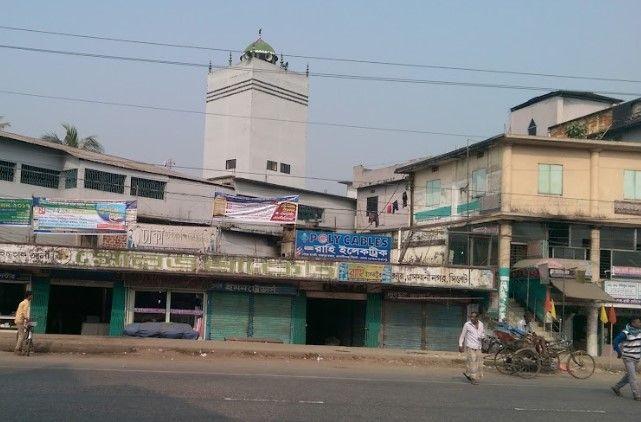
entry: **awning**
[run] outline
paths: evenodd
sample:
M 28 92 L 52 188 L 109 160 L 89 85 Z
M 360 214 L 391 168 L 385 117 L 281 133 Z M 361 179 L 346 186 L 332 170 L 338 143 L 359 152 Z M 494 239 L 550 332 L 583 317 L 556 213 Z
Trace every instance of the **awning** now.
M 547 265 L 548 268 L 559 269 L 583 270 L 587 273 L 591 271 L 591 266 L 590 261 L 554 258 L 536 258 L 532 259 L 524 259 L 519 261 L 513 265 L 512 269 L 537 268 L 543 265 Z
M 551 278 L 550 281 L 553 286 L 562 292 L 564 292 L 566 297 L 577 299 L 600 301 L 601 302 L 612 302 L 615 300 L 596 284 L 589 282 L 579 282 L 574 280 L 568 279 Z

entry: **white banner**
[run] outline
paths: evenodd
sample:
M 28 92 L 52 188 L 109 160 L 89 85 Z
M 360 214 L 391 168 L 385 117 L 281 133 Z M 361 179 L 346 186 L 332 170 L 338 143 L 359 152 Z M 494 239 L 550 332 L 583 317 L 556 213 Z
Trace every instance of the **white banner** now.
M 219 236 L 219 229 L 215 227 L 201 227 L 175 226 L 148 224 L 136 224 L 128 229 L 128 249 L 151 250 L 165 250 L 204 253 L 213 253 L 216 249 L 216 241 Z
M 216 192 L 214 201 L 213 218 L 225 218 L 247 222 L 258 223 L 295 224 L 297 219 L 299 197 L 295 195 L 275 198 L 254 198 L 230 195 Z

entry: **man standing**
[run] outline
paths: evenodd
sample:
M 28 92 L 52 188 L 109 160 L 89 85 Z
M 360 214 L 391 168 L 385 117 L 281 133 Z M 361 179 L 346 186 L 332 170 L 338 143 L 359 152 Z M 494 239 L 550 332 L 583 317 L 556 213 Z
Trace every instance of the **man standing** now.
M 26 334 L 26 325 L 29 321 L 30 317 L 30 306 L 32 298 L 32 292 L 28 291 L 25 296 L 25 298 L 19 305 L 17 309 L 14 321 L 17 327 L 17 343 L 14 352 L 19 355 L 21 354 Z
M 481 341 L 484 336 L 484 324 L 479 320 L 477 311 L 470 314 L 470 320 L 464 324 L 459 340 L 459 352 L 466 352 L 466 370 L 463 374 L 472 384 L 477 385 L 480 379 L 483 375 L 483 359 L 481 349 Z
M 621 390 L 625 385 L 629 383 L 633 394 L 634 400 L 641 401 L 641 389 L 637 379 L 637 367 L 641 358 L 641 318 L 638 317 L 633 319 L 619 335 L 613 340 L 613 347 L 616 352 L 618 357 L 622 359 L 626 369 L 626 373 L 623 377 L 612 389 L 617 396 L 621 396 Z

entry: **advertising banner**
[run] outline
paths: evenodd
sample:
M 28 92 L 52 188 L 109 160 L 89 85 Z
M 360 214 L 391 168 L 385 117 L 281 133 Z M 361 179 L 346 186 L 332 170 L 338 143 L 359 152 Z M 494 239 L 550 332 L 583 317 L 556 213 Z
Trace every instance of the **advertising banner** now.
M 346 262 L 338 263 L 338 277 L 339 281 L 349 281 L 383 283 L 391 283 L 392 270 L 390 265 L 378 264 L 369 264 Z
M 31 219 L 32 199 L 18 199 L 0 198 L 0 225 L 23 226 L 27 226 L 31 224 Z
M 136 221 L 137 207 L 136 201 L 85 201 L 63 200 L 49 200 L 45 198 L 33 198 L 33 228 L 35 232 L 99 234 L 104 233 L 123 233 L 127 231 L 127 223 L 132 223 Z
M 390 236 L 362 234 L 325 232 L 298 230 L 296 232 L 296 257 L 325 258 L 335 260 L 343 259 L 374 262 L 389 262 L 392 239 Z
M 161 250 L 178 251 L 200 253 L 212 253 L 216 248 L 216 242 L 219 236 L 219 230 L 214 227 L 197 227 L 144 224 L 137 223 L 129 226 L 128 231 L 128 239 L 125 243 L 129 249 L 146 250 Z
M 634 304 L 641 304 L 641 281 L 627 281 L 605 280 L 603 289 L 619 303 Z
M 298 216 L 298 195 L 285 196 L 277 198 L 251 198 L 243 196 L 229 195 L 217 192 L 214 198 L 214 210 L 213 214 L 214 218 L 219 217 L 254 223 L 295 224 Z

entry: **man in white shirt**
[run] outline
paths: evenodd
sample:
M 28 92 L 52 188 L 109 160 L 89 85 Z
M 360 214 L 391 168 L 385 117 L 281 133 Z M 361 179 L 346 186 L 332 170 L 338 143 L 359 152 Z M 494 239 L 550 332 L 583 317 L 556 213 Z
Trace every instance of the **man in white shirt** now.
M 518 322 L 517 327 L 520 331 L 524 333 L 524 335 L 531 334 L 535 333 L 534 332 L 532 324 L 533 321 L 532 314 L 528 312 L 526 312 L 523 319 Z
M 459 340 L 459 352 L 466 352 L 466 370 L 463 374 L 472 384 L 476 385 L 483 376 L 483 359 L 481 349 L 481 341 L 485 335 L 483 322 L 479 321 L 477 312 L 470 313 L 470 320 L 464 324 Z

